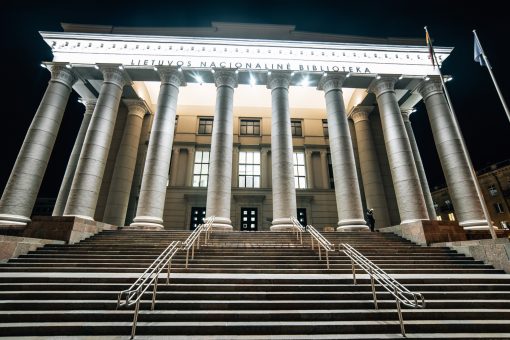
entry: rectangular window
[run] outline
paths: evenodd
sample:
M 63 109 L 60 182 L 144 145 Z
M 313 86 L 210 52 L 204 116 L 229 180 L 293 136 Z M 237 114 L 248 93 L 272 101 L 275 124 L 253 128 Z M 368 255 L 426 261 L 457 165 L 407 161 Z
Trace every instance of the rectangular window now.
M 199 124 L 198 133 L 201 134 L 212 134 L 213 122 L 213 118 L 200 118 L 199 120 Z
M 260 151 L 239 151 L 239 187 L 252 188 L 260 188 Z
M 240 125 L 240 135 L 260 135 L 260 120 L 254 120 L 242 119 Z
M 440 221 L 442 220 L 442 217 L 439 215 L 437 215 L 436 218 L 439 222 Z
M 501 214 L 505 213 L 504 212 L 504 209 L 502 204 L 498 202 L 499 203 L 494 203 L 493 205 L 496 212 L 496 213 Z
M 208 151 L 195 151 L 195 158 L 193 174 L 193 180 L 192 187 L 207 187 L 208 181 L 209 162 L 210 152 Z
M 332 163 L 331 155 L 329 152 L 327 155 L 328 167 L 329 183 L 329 187 L 330 189 L 334 189 L 335 187 L 334 183 L 334 179 Z
M 329 137 L 328 125 L 328 121 L 326 120 L 322 120 L 323 132 L 324 137 Z
M 295 188 L 298 189 L 304 189 L 307 187 L 306 184 L 306 178 L 305 157 L 304 152 L 294 152 L 293 155 L 294 176 L 295 180 Z
M 455 218 L 454 213 L 448 213 L 448 217 L 450 221 L 455 221 Z
M 291 128 L 292 136 L 302 137 L 302 125 L 300 120 L 292 120 L 291 123 Z
M 497 196 L 498 192 L 494 184 L 491 184 L 488 188 L 488 189 L 490 196 L 494 197 Z

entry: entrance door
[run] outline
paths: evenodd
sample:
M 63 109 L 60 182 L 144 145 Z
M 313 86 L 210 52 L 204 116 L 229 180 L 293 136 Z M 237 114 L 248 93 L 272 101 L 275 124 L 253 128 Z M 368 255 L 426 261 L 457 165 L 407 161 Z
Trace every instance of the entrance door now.
M 241 231 L 256 231 L 258 227 L 258 219 L 257 208 L 241 208 Z
M 191 210 L 190 226 L 190 230 L 193 230 L 201 224 L 203 223 L 203 219 L 205 218 L 206 208 L 204 207 L 192 207 Z
M 307 219 L 306 208 L 297 208 L 297 218 L 301 225 L 306 226 L 307 224 Z

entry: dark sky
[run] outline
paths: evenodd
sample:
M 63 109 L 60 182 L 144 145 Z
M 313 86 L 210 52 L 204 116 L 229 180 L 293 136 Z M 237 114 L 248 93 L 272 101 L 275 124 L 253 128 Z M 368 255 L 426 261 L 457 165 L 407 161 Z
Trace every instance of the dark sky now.
M 472 29 L 476 28 L 504 95 L 510 103 L 510 67 L 508 67 L 510 35 L 507 12 L 502 1 L 483 1 L 474 6 L 465 1 L 355 1 L 221 1 L 217 0 L 203 1 L 125 1 L 109 4 L 105 1 L 88 1 L 79 1 L 27 3 L 20 1 L 1 9 L 1 40 L 3 63 L 3 126 L 0 136 L 0 144 L 3 149 L 0 170 L 0 190 L 3 190 L 29 125 L 49 80 L 49 72 L 39 66 L 42 61 L 51 61 L 51 52 L 37 31 L 61 31 L 60 22 L 130 26 L 210 26 L 211 21 L 242 22 L 296 25 L 297 30 L 305 31 L 383 37 L 406 37 L 423 38 L 423 25 L 428 26 L 435 45 L 456 47 L 444 64 L 443 73 L 453 75 L 454 80 L 448 84 L 455 109 L 474 164 L 477 169 L 510 158 L 510 126 L 491 82 L 488 72 L 473 61 L 473 42 Z M 40 193 L 40 197 L 55 197 L 81 120 L 83 108 L 72 94 Z M 442 185 L 444 180 L 424 107 L 421 103 L 411 118 L 431 187 Z

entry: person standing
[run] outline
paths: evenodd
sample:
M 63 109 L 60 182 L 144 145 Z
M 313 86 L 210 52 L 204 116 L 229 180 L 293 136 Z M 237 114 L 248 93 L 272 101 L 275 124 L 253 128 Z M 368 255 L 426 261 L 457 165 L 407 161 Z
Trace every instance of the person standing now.
M 365 216 L 365 219 L 369 227 L 371 232 L 374 232 L 375 228 L 375 219 L 373 213 L 373 209 L 367 209 Z

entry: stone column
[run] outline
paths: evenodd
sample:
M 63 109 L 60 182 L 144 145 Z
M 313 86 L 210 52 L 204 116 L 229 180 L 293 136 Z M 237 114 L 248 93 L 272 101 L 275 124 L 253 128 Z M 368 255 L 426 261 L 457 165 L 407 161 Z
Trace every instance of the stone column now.
M 323 181 L 323 187 L 324 189 L 328 189 L 330 188 L 330 184 L 329 173 L 328 165 L 327 150 L 322 150 L 324 151 L 320 151 L 321 171 L 321 173 Z
M 126 216 L 135 167 L 143 119 L 148 109 L 144 102 L 140 100 L 126 100 L 125 103 L 128 108 L 128 112 L 122 137 L 116 159 L 108 194 L 103 220 L 104 222 L 122 227 L 125 225 Z
M 71 186 L 79 159 L 80 154 L 85 137 L 97 100 L 95 99 L 83 101 L 86 108 L 79 131 L 72 150 L 61 185 L 54 208 L 52 215 L 55 216 L 62 216 L 67 201 Z
M 173 150 L 173 154 L 171 159 L 170 180 L 169 184 L 172 186 L 176 186 L 177 178 L 177 174 L 179 166 L 180 147 L 175 147 Z
M 156 228 L 163 229 L 163 216 L 170 162 L 174 137 L 175 121 L 179 86 L 184 85 L 184 78 L 182 72 L 173 68 L 161 68 L 157 70 L 161 79 L 161 83 L 156 112 L 152 127 L 143 175 L 140 194 L 136 216 L 131 226 Z
M 463 152 L 461 141 L 462 136 L 458 134 L 455 128 L 450 114 L 448 105 L 441 86 L 440 80 L 434 79 L 430 81 L 424 82 L 418 87 L 418 91 L 422 96 L 426 106 L 436 147 L 438 152 L 452 202 L 454 206 L 456 215 L 460 225 L 467 229 L 479 227 L 487 228 L 481 203 L 478 197 L 470 172 L 468 164 L 468 155 Z
M 236 73 L 232 70 L 217 70 L 214 74 L 215 83 L 217 88 L 216 93 L 216 102 L 215 111 L 211 141 L 211 147 L 207 193 L 206 217 L 216 216 L 213 227 L 218 230 L 232 231 L 233 229 L 230 217 L 232 174 L 233 127 L 233 102 L 234 88 L 237 87 L 237 78 Z
M 305 150 L 305 162 L 306 172 L 307 188 L 309 189 L 313 189 L 314 187 L 314 179 L 312 171 L 313 166 L 312 161 L 312 151 L 309 150 Z
M 268 180 L 269 176 L 268 169 L 268 152 L 267 148 L 262 147 L 261 150 L 261 188 L 267 188 L 268 186 Z
M 290 218 L 297 215 L 295 185 L 294 181 L 293 158 L 293 149 L 288 94 L 289 96 L 290 73 L 282 72 L 274 72 L 269 76 L 267 88 L 271 89 L 272 105 L 271 140 L 272 182 L 273 210 L 273 219 L 270 231 L 276 231 L 287 230 L 293 227 Z
M 123 71 L 116 67 L 105 67 L 101 69 L 104 79 L 96 105 L 84 141 L 64 212 L 64 216 L 76 216 L 86 219 L 93 220 L 106 163 L 108 155 L 123 88 L 128 81 Z
M 239 187 L 239 146 L 235 146 L 233 150 L 233 158 L 232 165 L 233 163 L 232 170 L 232 187 L 237 188 L 235 187 Z
M 77 80 L 73 73 L 63 65 L 53 64 L 47 66 L 51 73 L 51 78 L 37 111 L 28 130 L 0 201 L 0 224 L 19 224 L 23 225 L 29 222 L 32 211 L 60 126 L 72 87 Z
M 412 150 L 422 189 L 424 196 L 425 201 L 430 220 L 436 220 L 436 214 L 433 201 L 421 157 L 418 147 L 411 124 L 409 117 L 412 111 L 403 111 L 402 114 L 403 119 Z
M 145 115 L 143 120 L 140 140 L 139 143 L 135 169 L 132 182 L 131 189 L 130 197 L 128 205 L 128 210 L 126 216 L 126 220 L 125 224 L 131 224 L 136 214 L 136 209 L 140 190 L 143 172 L 144 165 L 148 147 L 148 142 L 154 114 L 150 113 Z
M 401 220 L 402 224 L 420 220 L 424 220 L 428 219 L 428 214 L 422 190 L 411 147 L 394 90 L 394 85 L 397 79 L 389 78 L 382 78 L 374 81 L 369 90 L 376 95 L 381 118 L 384 139 L 394 187 Z
M 391 225 L 387 206 L 386 199 L 381 173 L 374 141 L 370 128 L 369 115 L 368 111 L 363 109 L 355 108 L 350 116 L 354 123 L 356 134 L 361 174 L 362 177 L 367 208 L 374 210 L 374 216 L 376 220 L 376 226 L 379 228 L 387 227 Z
M 186 148 L 187 152 L 187 159 L 186 172 L 185 186 L 192 186 L 194 168 L 195 148 L 196 147 L 190 147 Z
M 337 231 L 369 230 L 364 219 L 364 215 L 353 149 L 345 107 L 343 100 L 342 83 L 345 78 L 343 75 L 329 75 L 322 78 L 317 88 L 323 90 L 325 94 L 330 146 L 333 168 L 336 201 L 339 219 Z

